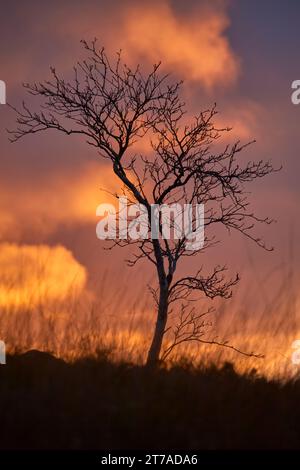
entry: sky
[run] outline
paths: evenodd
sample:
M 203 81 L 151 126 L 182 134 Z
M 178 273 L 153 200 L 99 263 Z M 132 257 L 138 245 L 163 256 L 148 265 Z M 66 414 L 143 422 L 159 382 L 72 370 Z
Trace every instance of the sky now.
M 141 63 L 145 69 L 158 61 L 162 61 L 162 70 L 172 74 L 175 80 L 184 80 L 182 92 L 191 116 L 216 102 L 219 122 L 232 127 L 231 140 L 257 140 L 244 154 L 247 159 L 271 159 L 275 167 L 283 166 L 282 171 L 252 185 L 251 201 L 258 214 L 273 217 L 278 221 L 271 226 L 258 228 L 274 251 L 267 253 L 234 234 L 224 237 L 224 241 L 204 259 L 210 267 L 215 263 L 227 263 L 231 272 L 240 272 L 242 278 L 238 292 L 250 292 L 253 305 L 267 297 L 270 301 L 291 271 L 296 286 L 300 271 L 299 230 L 299 149 L 300 107 L 291 103 L 291 82 L 300 78 L 299 51 L 299 25 L 300 5 L 298 1 L 245 0 L 187 1 L 133 1 L 69 0 L 48 2 L 12 0 L 1 5 L 0 56 L 0 79 L 6 82 L 8 103 L 18 107 L 24 98 L 29 104 L 33 102 L 22 87 L 22 83 L 43 80 L 49 78 L 49 66 L 55 66 L 60 75 L 70 76 L 74 64 L 85 55 L 79 40 L 97 38 L 110 55 L 121 49 L 129 64 Z M 96 287 L 104 275 L 119 281 L 106 287 L 107 296 L 120 283 L 125 283 L 134 301 L 146 278 L 153 279 L 151 268 L 142 266 L 134 272 L 125 265 L 126 252 L 105 252 L 95 233 L 97 205 L 106 199 L 100 187 L 117 190 L 118 186 L 108 165 L 80 139 L 62 136 L 52 132 L 31 136 L 15 144 L 9 143 L 6 128 L 14 129 L 16 116 L 8 106 L 0 105 L 0 267 L 2 272 L 10 272 L 22 257 L 31 262 L 33 257 L 50 249 L 53 266 L 64 266 L 68 272 L 80 273 L 79 283 L 97 293 Z M 49 278 L 56 282 L 54 267 Z M 190 269 L 197 267 L 197 262 L 193 261 Z M 59 245 L 65 253 L 55 251 Z M 28 283 L 33 283 L 29 272 Z M 141 268 L 145 276 L 139 276 Z

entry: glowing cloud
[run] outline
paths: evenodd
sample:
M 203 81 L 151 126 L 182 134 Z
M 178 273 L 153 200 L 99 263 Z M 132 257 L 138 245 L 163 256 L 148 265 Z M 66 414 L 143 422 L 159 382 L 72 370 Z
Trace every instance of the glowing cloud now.
M 0 245 L 0 308 L 13 308 L 28 307 L 31 309 L 38 305 L 45 303 L 58 302 L 65 300 L 72 293 L 80 294 L 85 288 L 87 276 L 86 269 L 75 260 L 72 253 L 62 246 L 50 247 L 46 245 L 20 245 L 5 243 Z
M 49 11 L 47 21 L 32 26 L 43 34 L 46 27 L 52 33 L 54 25 L 57 37 L 63 38 L 64 45 L 71 39 L 70 51 L 68 57 L 64 56 L 61 62 L 57 56 L 55 62 L 57 67 L 70 69 L 71 65 L 70 59 L 74 53 L 78 54 L 73 48 L 78 38 L 91 39 L 98 37 L 100 46 L 104 44 L 111 54 L 121 49 L 127 62 L 133 66 L 137 63 L 152 65 L 161 61 L 165 70 L 174 73 L 190 82 L 196 81 L 208 90 L 217 85 L 224 87 L 234 83 L 239 73 L 239 61 L 230 44 L 226 31 L 230 24 L 226 1 L 206 2 L 198 2 L 197 6 L 186 11 L 184 13 L 168 0 L 139 2 L 135 0 L 123 1 L 104 4 L 100 2 L 83 11 L 82 7 L 74 7 L 71 22 L 62 21 L 69 10 L 65 6 L 65 14 L 61 14 L 59 18 L 53 12 Z
M 21 200 L 11 185 L 1 180 L 0 199 L 0 241 L 21 241 L 25 234 L 30 234 L 31 239 L 37 236 L 40 241 L 55 231 L 61 225 L 68 225 L 73 226 L 86 223 L 96 223 L 95 208 L 103 201 L 109 201 L 114 198 L 100 189 L 104 188 L 109 191 L 117 191 L 118 185 L 110 168 L 96 164 L 80 167 L 76 173 L 65 172 L 57 173 L 47 177 L 46 181 L 42 179 L 37 181 L 20 181 L 19 188 L 22 194 Z
M 185 78 L 201 82 L 207 89 L 217 84 L 224 85 L 232 84 L 237 77 L 239 69 L 238 61 L 230 47 L 229 42 L 224 33 L 229 24 L 228 18 L 223 10 L 203 9 L 194 12 L 193 16 L 186 16 L 179 19 L 166 1 L 152 6 L 143 4 L 126 11 L 125 18 L 125 33 L 123 41 L 125 51 L 129 50 L 129 55 L 146 58 L 152 63 L 160 61 L 169 68 L 176 71 Z

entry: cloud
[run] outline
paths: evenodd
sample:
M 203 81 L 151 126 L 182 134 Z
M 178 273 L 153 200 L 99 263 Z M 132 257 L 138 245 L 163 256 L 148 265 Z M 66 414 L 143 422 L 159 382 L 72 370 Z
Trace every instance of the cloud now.
M 53 303 L 60 302 L 70 297 L 70 293 L 82 294 L 86 286 L 87 274 L 85 267 L 78 263 L 71 252 L 62 246 L 50 247 L 46 245 L 19 245 L 11 243 L 2 243 L 0 247 L 0 307 L 4 308 L 15 308 L 26 307 L 32 309 L 38 305 L 44 304 L 48 307 Z
M 44 16 L 40 22 L 32 24 L 33 33 L 45 39 L 50 33 L 55 45 L 55 55 L 51 47 L 48 55 L 58 70 L 69 70 L 78 57 L 78 41 L 83 38 L 88 40 L 98 37 L 100 46 L 105 44 L 110 54 L 122 49 L 127 62 L 133 66 L 139 63 L 151 65 L 161 61 L 165 71 L 173 73 L 189 82 L 197 82 L 208 91 L 217 86 L 224 87 L 235 83 L 240 71 L 240 62 L 231 45 L 227 33 L 230 22 L 227 10 L 227 2 L 221 0 L 213 3 L 205 1 L 200 2 L 194 7 L 189 6 L 185 9 L 167 0 L 138 2 L 125 0 L 112 3 L 100 2 L 91 4 L 89 8 L 83 10 L 81 2 L 73 2 L 71 20 L 65 23 L 65 17 L 70 15 L 69 5 L 59 5 L 59 16 L 57 9 L 44 9 Z M 41 63 L 35 73 L 40 76 Z M 41 56 L 36 52 L 37 58 Z M 39 48 L 38 43 L 34 48 Z
M 200 82 L 204 87 L 209 89 L 216 85 L 228 85 L 234 83 L 238 75 L 239 69 L 239 62 L 231 48 L 225 32 L 230 23 L 224 9 L 200 8 L 190 14 L 179 18 L 168 2 L 161 2 L 155 6 L 142 4 L 125 11 L 124 41 L 124 50 L 129 52 L 129 56 L 136 58 L 142 57 L 153 63 L 160 61 L 170 70 L 175 71 L 181 76 L 189 80 Z
M 102 201 L 109 202 L 113 197 L 103 192 L 101 188 L 111 191 L 117 191 L 118 184 L 110 167 L 94 163 L 86 165 L 78 169 L 76 173 L 66 171 L 56 172 L 46 178 L 41 177 L 35 181 L 31 179 L 17 181 L 18 193 L 15 189 L 16 184 L 13 185 L 5 181 L 1 181 L 0 198 L 0 241 L 20 241 L 28 234 L 31 240 L 36 238 L 40 240 L 52 234 L 61 225 L 75 226 L 79 224 L 96 223 L 95 209 Z

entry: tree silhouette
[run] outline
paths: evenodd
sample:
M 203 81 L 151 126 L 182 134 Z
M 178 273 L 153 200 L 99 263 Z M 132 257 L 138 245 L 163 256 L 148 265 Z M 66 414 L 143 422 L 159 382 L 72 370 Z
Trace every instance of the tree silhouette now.
M 205 229 L 204 250 L 213 247 L 217 241 L 214 229 L 218 224 L 237 231 L 265 249 L 269 249 L 262 240 L 252 232 L 256 222 L 271 223 L 268 218 L 259 218 L 249 208 L 249 203 L 245 190 L 245 184 L 275 171 L 270 162 L 257 161 L 240 162 L 237 157 L 249 143 L 243 145 L 238 142 L 227 146 L 220 152 L 211 146 L 229 129 L 217 129 L 214 123 L 215 107 L 201 112 L 187 123 L 185 106 L 180 97 L 180 83 L 169 83 L 169 76 L 160 74 L 160 64 L 154 66 L 150 73 L 143 75 L 139 66 L 133 70 L 123 62 L 121 54 L 117 54 L 116 60 L 110 60 L 104 50 L 98 48 L 95 39 L 92 43 L 82 42 L 87 53 L 87 59 L 74 66 L 74 78 L 69 82 L 58 75 L 55 69 L 51 68 L 51 81 L 23 85 L 28 92 L 44 99 L 39 111 L 33 111 L 24 102 L 22 109 L 16 110 L 18 127 L 12 134 L 12 142 L 26 135 L 54 129 L 68 135 L 79 134 L 105 158 L 111 160 L 112 170 L 121 181 L 123 194 L 129 196 L 130 204 L 137 203 L 145 207 L 149 228 L 153 219 L 153 204 L 160 206 L 178 204 L 205 205 L 204 225 Z M 186 235 L 169 240 L 163 235 L 163 221 L 159 218 L 159 238 L 115 240 L 111 247 L 132 244 L 138 249 L 128 263 L 133 266 L 141 259 L 146 259 L 154 265 L 157 276 L 157 286 L 151 290 L 157 306 L 155 327 L 152 342 L 149 349 L 147 363 L 152 364 L 167 356 L 172 348 L 172 344 L 161 354 L 163 338 L 167 328 L 167 321 L 174 302 L 181 302 L 180 320 L 175 333 L 173 347 L 184 341 L 214 342 L 229 347 L 226 342 L 204 341 L 203 334 L 205 313 L 199 315 L 195 310 L 187 311 L 185 305 L 199 293 L 212 299 L 216 297 L 229 298 L 238 278 L 226 279 L 226 266 L 215 266 L 210 274 L 205 274 L 202 267 L 194 274 L 176 278 L 176 269 L 181 258 L 198 255 L 200 249 L 188 250 Z M 134 153 L 134 143 L 148 135 L 151 142 L 151 151 L 140 155 Z M 193 212 L 191 218 L 193 228 L 198 221 Z

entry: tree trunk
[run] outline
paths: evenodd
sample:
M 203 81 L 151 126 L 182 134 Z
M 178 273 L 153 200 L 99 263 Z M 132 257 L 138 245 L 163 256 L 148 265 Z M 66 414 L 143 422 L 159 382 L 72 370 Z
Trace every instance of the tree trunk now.
M 160 355 L 162 344 L 166 326 L 168 313 L 168 286 L 161 286 L 160 289 L 159 303 L 158 307 L 156 324 L 152 341 L 148 354 L 147 359 L 147 365 L 154 365 L 158 363 Z

